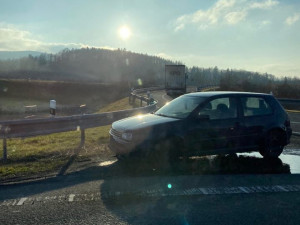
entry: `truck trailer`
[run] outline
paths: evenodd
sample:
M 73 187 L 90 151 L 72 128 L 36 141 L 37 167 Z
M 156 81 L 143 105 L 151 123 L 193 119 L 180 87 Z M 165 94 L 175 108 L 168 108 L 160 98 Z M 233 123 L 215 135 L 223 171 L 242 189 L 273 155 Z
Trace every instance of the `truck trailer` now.
M 168 95 L 178 96 L 186 93 L 186 80 L 185 65 L 165 65 L 165 88 Z

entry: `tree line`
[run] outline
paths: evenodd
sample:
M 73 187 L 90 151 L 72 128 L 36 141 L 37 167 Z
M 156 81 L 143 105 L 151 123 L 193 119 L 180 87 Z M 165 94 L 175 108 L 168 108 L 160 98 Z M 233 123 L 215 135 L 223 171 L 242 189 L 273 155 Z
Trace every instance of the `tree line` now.
M 37 79 L 74 81 L 78 80 L 104 82 L 104 83 L 117 82 L 128 82 L 133 83 L 138 82 L 144 85 L 153 85 L 158 83 L 164 79 L 164 68 L 165 64 L 171 64 L 178 63 L 155 56 L 151 56 L 144 54 L 133 53 L 124 49 L 111 50 L 91 48 L 83 48 L 81 49 L 65 49 L 57 54 L 42 54 L 39 56 L 34 57 L 30 55 L 24 58 L 11 60 L 0 61 L 0 77 L 10 78 Z
M 215 85 L 219 86 L 219 90 L 226 91 L 244 91 L 249 92 L 270 93 L 278 97 L 283 98 L 300 98 L 300 79 L 296 77 L 277 77 L 271 74 L 265 73 L 252 72 L 243 70 L 231 70 L 233 69 L 221 70 L 217 67 L 211 68 L 205 68 L 193 67 L 188 69 L 188 75 L 189 79 L 187 81 L 188 85 L 196 84 L 199 86 L 207 84 L 210 85 Z
M 30 79 L 47 80 L 70 81 L 84 81 L 110 83 L 119 82 L 130 87 L 158 85 L 164 85 L 165 67 L 166 64 L 182 64 L 181 62 L 169 60 L 156 56 L 131 52 L 124 49 L 111 50 L 91 48 L 83 48 L 81 49 L 65 49 L 56 54 L 42 54 L 39 56 L 30 56 L 18 59 L 0 61 L 0 78 L 13 79 Z M 210 85 L 218 85 L 220 89 L 226 91 L 245 91 L 270 93 L 283 98 L 300 98 L 300 79 L 296 77 L 276 77 L 271 74 L 229 69 L 223 70 L 217 67 L 209 68 L 192 67 L 186 68 L 187 78 L 187 85 L 197 86 Z

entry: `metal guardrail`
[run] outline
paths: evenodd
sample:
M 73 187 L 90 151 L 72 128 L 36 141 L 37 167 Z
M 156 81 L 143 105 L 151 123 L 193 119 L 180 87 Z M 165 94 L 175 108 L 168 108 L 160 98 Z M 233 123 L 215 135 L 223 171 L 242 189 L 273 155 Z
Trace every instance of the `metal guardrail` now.
M 294 110 L 294 112 L 299 111 L 300 109 L 300 100 L 298 99 L 291 99 L 279 98 L 277 99 L 285 109 L 290 110 Z
M 208 89 L 216 89 L 220 87 L 217 85 L 204 85 L 206 86 L 201 86 L 197 87 L 197 91 L 200 92 L 198 91 L 202 92 L 200 91 L 206 91 Z
M 292 135 L 300 137 L 300 132 L 292 132 Z
M 296 104 L 294 103 L 299 104 L 300 102 L 300 100 L 298 99 L 291 99 L 281 98 L 277 98 L 277 99 L 280 103 L 291 104 Z
M 145 88 L 133 90 L 132 94 L 136 94 L 143 93 L 149 91 L 163 90 L 166 88 L 163 86 L 157 86 L 159 87 L 155 87 Z
M 30 137 L 70 131 L 79 130 L 81 131 L 81 146 L 85 145 L 84 144 L 85 138 L 85 129 L 108 125 L 116 121 L 133 115 L 152 112 L 156 109 L 157 102 L 152 99 L 141 96 L 136 93 L 131 93 L 133 102 L 137 99 L 141 100 L 141 106 L 143 101 L 147 102 L 147 106 L 142 107 L 128 110 L 117 111 L 98 114 L 90 114 L 69 116 L 38 119 L 4 121 L 0 121 L 0 136 L 3 140 L 3 160 L 6 161 L 7 159 L 7 144 L 6 139 L 9 138 Z M 140 94 L 150 89 L 144 89 L 143 91 L 139 91 Z

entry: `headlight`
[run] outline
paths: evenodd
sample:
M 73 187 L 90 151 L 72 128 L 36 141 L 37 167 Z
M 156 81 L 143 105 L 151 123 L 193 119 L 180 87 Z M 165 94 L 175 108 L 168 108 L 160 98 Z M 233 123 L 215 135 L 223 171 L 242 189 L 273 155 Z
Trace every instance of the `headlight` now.
M 122 138 L 128 141 L 131 141 L 132 139 L 132 133 L 123 133 L 122 136 Z

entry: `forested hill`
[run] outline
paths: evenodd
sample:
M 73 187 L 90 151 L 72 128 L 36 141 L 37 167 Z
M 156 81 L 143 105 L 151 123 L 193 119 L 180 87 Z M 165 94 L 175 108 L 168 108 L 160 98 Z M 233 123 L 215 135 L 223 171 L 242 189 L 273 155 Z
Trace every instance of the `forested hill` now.
M 120 82 L 129 87 L 134 86 L 136 87 L 158 85 L 164 85 L 165 67 L 166 64 L 181 64 L 183 63 L 168 60 L 155 56 L 130 52 L 123 49 L 113 50 L 89 48 L 71 50 L 66 49 L 56 54 L 42 54 L 38 56 L 31 55 L 18 59 L 0 60 L 0 79 L 21 79 L 44 80 L 98 82 L 105 83 Z M 292 78 L 280 77 L 276 77 L 270 74 L 228 69 L 226 70 L 218 69 L 218 67 L 208 68 L 193 67 L 185 69 L 188 76 L 187 85 L 197 86 L 214 85 L 219 85 L 221 90 L 240 91 L 250 91 L 270 93 L 271 92 L 277 96 L 291 98 L 300 98 L 300 79 L 296 77 Z
M 86 81 L 109 82 L 137 82 L 147 83 L 147 85 L 158 83 L 164 79 L 164 68 L 165 64 L 171 64 L 178 63 L 155 56 L 152 56 L 130 52 L 125 50 L 112 50 L 89 48 L 71 50 L 66 49 L 56 54 L 42 54 L 39 56 L 30 56 L 19 59 L 0 61 L 0 77 L 4 78 L 23 79 L 61 80 L 68 80 L 77 81 L 82 80 Z

